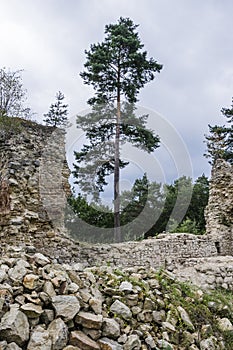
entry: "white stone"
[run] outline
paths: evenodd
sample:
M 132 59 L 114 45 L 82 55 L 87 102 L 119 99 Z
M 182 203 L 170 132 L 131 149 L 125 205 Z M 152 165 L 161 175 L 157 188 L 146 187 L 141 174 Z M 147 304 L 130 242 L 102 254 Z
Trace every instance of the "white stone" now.
M 108 318 L 104 318 L 103 321 L 102 335 L 105 337 L 110 338 L 117 339 L 120 335 L 120 325 L 114 319 Z
M 48 330 L 50 337 L 52 341 L 52 349 L 54 350 L 58 350 L 62 349 L 66 346 L 68 339 L 68 328 L 67 326 L 61 318 L 57 318 L 51 322 L 48 328 Z
M 9 342 L 15 342 L 17 345 L 22 346 L 29 338 L 29 325 L 28 320 L 26 316 L 23 312 L 18 309 L 18 305 L 13 304 L 11 307 L 10 311 L 6 312 L 3 316 L 1 320 L 0 327 L 0 332 L 1 338 L 8 341 Z
M 75 283 L 73 282 L 69 284 L 68 287 L 68 292 L 72 294 L 74 294 L 78 292 L 79 288 L 79 286 Z
M 129 293 L 133 290 L 133 286 L 130 282 L 126 281 L 124 281 L 120 284 L 119 289 L 119 290 L 124 292 Z
M 44 266 L 50 263 L 50 259 L 45 256 L 44 255 L 40 253 L 35 253 L 33 257 L 35 261 L 38 265 Z
M 8 271 L 8 276 L 9 276 L 11 280 L 16 281 L 21 281 L 25 275 L 26 275 L 28 271 L 26 267 L 25 266 L 25 261 L 21 260 L 19 261 L 18 261 L 16 265 Z
M 10 220 L 10 225 L 21 225 L 23 222 L 24 218 L 22 216 L 18 216 L 13 218 Z
M 6 278 L 6 272 L 4 270 L 0 269 L 0 283 L 2 283 L 2 280 L 3 282 Z
M 163 329 L 164 329 L 171 332 L 175 332 L 176 329 L 175 328 L 170 322 L 162 322 L 162 325 Z
M 13 343 L 9 343 L 6 347 L 5 350 L 21 350 L 21 346 L 20 348 L 15 342 L 11 342 Z
M 115 314 L 120 316 L 126 320 L 127 320 L 131 319 L 132 315 L 132 314 L 128 306 L 127 306 L 123 303 L 118 300 L 117 300 L 111 305 L 110 310 L 111 312 Z
M 72 320 L 80 310 L 80 305 L 78 300 L 75 296 L 65 295 L 59 295 L 52 297 L 52 304 L 56 312 L 56 316 L 58 317 L 62 317 L 65 321 Z
M 214 336 L 210 336 L 212 337 L 205 339 L 200 342 L 200 350 L 216 350 L 220 348 L 218 347 L 217 346 L 217 340 Z
M 180 306 L 178 306 L 177 309 L 179 313 L 182 320 L 186 326 L 188 326 L 189 329 L 194 330 L 194 325 L 193 325 L 189 316 L 186 310 Z
M 141 342 L 138 336 L 139 335 L 134 334 L 132 335 L 130 335 L 127 340 L 124 346 L 123 347 L 124 350 L 141 350 Z
M 30 340 L 28 345 L 27 350 L 51 350 L 52 348 L 52 342 L 49 335 L 49 332 L 42 327 L 41 326 L 37 326 L 33 331 L 31 335 Z
M 228 318 L 222 318 L 218 320 L 218 327 L 221 331 L 225 332 L 223 331 L 233 331 L 233 326 L 231 322 Z

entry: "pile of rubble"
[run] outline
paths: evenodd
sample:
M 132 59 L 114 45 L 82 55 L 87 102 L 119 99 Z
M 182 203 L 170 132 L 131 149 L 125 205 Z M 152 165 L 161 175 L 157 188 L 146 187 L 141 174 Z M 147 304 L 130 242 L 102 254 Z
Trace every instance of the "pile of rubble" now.
M 233 306 L 218 300 L 213 301 L 209 293 L 207 303 L 206 294 L 200 289 L 190 289 L 184 284 L 178 283 L 172 274 L 142 267 L 135 267 L 121 270 L 108 266 L 85 268 L 80 264 L 60 264 L 37 252 L 34 247 L 28 247 L 26 252 L 19 248 L 11 247 L 9 252 L 0 258 L 0 350 L 60 350 L 148 350 L 152 349 L 175 350 L 215 350 L 228 349 L 226 339 L 233 335 L 232 316 Z

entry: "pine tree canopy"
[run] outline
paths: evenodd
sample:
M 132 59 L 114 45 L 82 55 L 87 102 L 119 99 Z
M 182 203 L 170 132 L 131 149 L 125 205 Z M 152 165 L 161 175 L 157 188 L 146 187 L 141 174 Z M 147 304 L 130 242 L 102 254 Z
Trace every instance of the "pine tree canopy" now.
M 117 24 L 111 24 L 106 26 L 105 32 L 106 36 L 104 42 L 91 45 L 90 51 L 85 51 L 87 58 L 85 65 L 85 71 L 80 74 L 83 79 L 85 84 L 92 85 L 96 92 L 94 97 L 88 100 L 89 104 L 100 103 L 108 103 L 116 100 L 118 91 L 130 103 L 134 103 L 138 100 L 136 97 L 142 87 L 148 82 L 154 79 L 154 73 L 158 72 L 162 69 L 162 65 L 157 63 L 153 58 L 147 59 L 147 52 L 142 50 L 143 46 L 135 29 L 139 26 L 134 24 L 130 19 L 121 17 Z
M 213 126 L 209 125 L 209 135 L 205 135 L 205 142 L 207 145 L 207 153 L 205 154 L 206 158 L 211 158 L 210 164 L 214 164 L 215 161 L 220 158 L 225 160 L 232 164 L 233 164 L 233 99 L 231 108 L 222 108 L 221 112 L 227 120 L 227 124 L 222 126 L 217 125 Z
M 92 111 L 84 116 L 77 116 L 77 125 L 83 129 L 86 133 L 86 137 L 89 142 L 82 147 L 80 151 L 75 151 L 75 155 L 76 161 L 73 172 L 75 179 L 75 183 L 79 185 L 84 192 L 92 195 L 95 200 L 98 200 L 100 192 L 104 192 L 104 187 L 108 184 L 106 177 L 114 173 L 114 166 L 115 162 L 114 153 L 114 131 L 116 127 L 116 108 L 105 105 L 94 105 Z M 121 113 L 120 131 L 121 145 L 128 142 L 138 148 L 150 153 L 159 147 L 159 137 L 151 130 L 145 127 L 149 115 L 136 117 L 133 104 L 123 103 Z M 120 169 L 122 169 L 130 163 L 120 159 Z

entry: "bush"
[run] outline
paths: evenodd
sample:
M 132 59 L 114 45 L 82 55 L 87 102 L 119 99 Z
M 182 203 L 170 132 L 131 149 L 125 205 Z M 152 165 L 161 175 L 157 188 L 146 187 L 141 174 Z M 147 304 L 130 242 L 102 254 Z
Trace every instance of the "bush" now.
M 0 117 L 0 137 L 4 140 L 5 140 L 11 135 L 17 133 L 17 134 L 21 132 L 22 128 L 21 123 L 21 119 L 19 118 L 9 117 L 5 115 L 4 115 Z

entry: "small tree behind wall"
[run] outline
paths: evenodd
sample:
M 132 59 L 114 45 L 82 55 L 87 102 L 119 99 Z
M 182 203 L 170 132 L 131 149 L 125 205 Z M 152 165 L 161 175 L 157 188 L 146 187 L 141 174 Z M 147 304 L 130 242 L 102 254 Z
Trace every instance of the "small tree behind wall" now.
M 42 121 L 44 121 L 46 125 L 54 127 L 65 127 L 67 124 L 68 120 L 67 116 L 68 112 L 68 105 L 64 103 L 64 95 L 59 91 L 56 95 L 56 101 L 55 103 L 50 105 L 49 112 L 46 114 L 44 114 L 45 119 Z
M 212 166 L 218 158 L 227 160 L 231 164 L 233 164 L 233 98 L 232 100 L 232 104 L 230 108 L 222 108 L 221 113 L 226 118 L 227 124 L 223 125 L 217 125 L 213 126 L 209 125 L 209 134 L 205 136 L 205 141 L 207 148 L 206 154 L 203 155 L 211 160 L 209 162 Z

